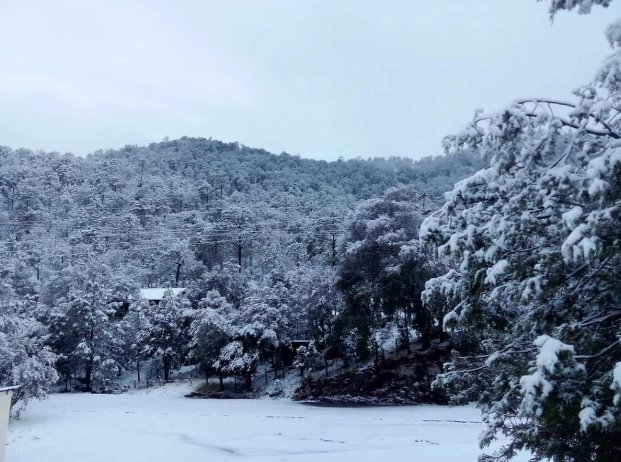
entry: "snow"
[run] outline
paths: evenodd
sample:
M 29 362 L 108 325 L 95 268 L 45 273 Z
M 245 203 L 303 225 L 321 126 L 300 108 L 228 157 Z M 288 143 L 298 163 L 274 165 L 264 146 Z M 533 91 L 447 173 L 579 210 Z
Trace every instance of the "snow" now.
M 419 234 L 421 241 L 423 241 L 430 236 L 435 232 L 437 232 L 440 228 L 440 219 L 432 215 L 425 219 L 421 225 L 419 230 Z
M 2 392 L 6 392 L 16 390 L 20 388 L 20 385 L 13 385 L 15 386 L 10 386 L 0 387 L 0 393 Z
M 290 370 L 285 373 L 285 377 L 273 381 L 264 389 L 267 396 L 291 399 L 294 396 L 295 392 L 299 386 L 300 381 L 299 372 L 298 370 Z
M 537 367 L 550 373 L 554 372 L 559 361 L 559 354 L 565 351 L 574 352 L 574 348 L 572 345 L 568 345 L 556 339 L 546 335 L 540 335 L 534 342 L 535 346 L 539 347 L 539 353 L 536 360 Z
M 583 239 L 589 228 L 587 224 L 581 223 L 571 232 L 562 245 L 561 249 L 566 262 L 571 262 L 581 255 L 580 254 L 578 243 L 581 239 Z
M 491 284 L 496 284 L 498 278 L 506 273 L 509 267 L 509 262 L 503 259 L 497 262 L 490 268 L 486 269 L 486 277 L 485 282 Z
M 608 182 L 600 178 L 596 178 L 592 180 L 588 190 L 588 192 L 591 197 L 595 197 L 600 194 L 609 189 L 610 185 Z
M 58 462 L 73 461 L 106 462 L 129 460 L 133 462 L 147 462 L 196 460 L 307 461 L 366 462 L 392 460 L 438 461 L 475 460 L 480 451 L 477 446 L 477 436 L 482 430 L 478 411 L 473 407 L 416 406 L 351 408 L 317 407 L 285 400 L 206 400 L 183 398 L 190 385 L 169 385 L 164 387 L 119 395 L 54 394 L 46 401 L 32 403 L 19 420 L 10 423 L 6 462 Z
M 573 230 L 577 225 L 579 221 L 583 214 L 583 210 L 582 207 L 577 206 L 562 214 L 562 217 L 566 224 L 568 228 Z
M 542 411 L 541 408 L 536 406 L 538 398 L 545 399 L 552 392 L 553 388 L 552 384 L 545 378 L 543 373 L 539 369 L 529 375 L 525 375 L 520 378 L 520 383 L 523 395 L 522 408 L 527 409 L 535 409 L 537 416 L 540 416 Z
M 616 393 L 613 400 L 615 406 L 618 406 L 621 399 L 621 362 L 617 362 L 615 366 L 613 373 L 613 380 L 610 388 Z
M 521 299 L 527 301 L 531 298 L 535 297 L 541 293 L 542 281 L 542 277 L 538 275 L 527 279 L 522 292 Z
M 560 360 L 559 355 L 565 352 L 575 352 L 573 347 L 547 335 L 541 335 L 532 343 L 540 349 L 536 359 L 536 368 L 531 374 L 520 377 L 520 383 L 523 395 L 522 408 L 527 409 L 533 408 L 538 416 L 541 415 L 542 409 L 536 403 L 547 398 L 554 388 L 552 383 L 548 380 L 547 376 L 554 373 L 559 365 Z M 589 416 L 585 414 L 583 419 L 588 419 Z
M 453 325 L 459 323 L 460 318 L 458 314 L 454 311 L 451 311 L 445 315 L 443 319 L 443 327 L 446 331 L 447 330 Z
M 593 425 L 597 420 L 595 409 L 588 405 L 582 409 L 579 413 L 580 428 L 582 432 L 587 431 L 589 426 Z
M 596 401 L 584 398 L 581 405 L 582 408 L 578 415 L 580 423 L 580 430 L 583 432 L 587 432 L 591 426 L 598 426 L 601 428 L 605 428 L 614 425 L 616 421 L 616 418 L 610 409 L 606 409 L 598 417 L 597 412 L 599 405 Z

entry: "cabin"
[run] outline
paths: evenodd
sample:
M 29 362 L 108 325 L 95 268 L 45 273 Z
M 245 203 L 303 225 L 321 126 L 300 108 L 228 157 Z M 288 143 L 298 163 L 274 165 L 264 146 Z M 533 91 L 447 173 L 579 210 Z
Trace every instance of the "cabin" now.
M 184 292 L 187 288 L 141 288 L 140 291 L 140 298 L 148 300 L 152 304 L 158 305 L 163 298 L 166 291 L 170 290 L 175 297 Z

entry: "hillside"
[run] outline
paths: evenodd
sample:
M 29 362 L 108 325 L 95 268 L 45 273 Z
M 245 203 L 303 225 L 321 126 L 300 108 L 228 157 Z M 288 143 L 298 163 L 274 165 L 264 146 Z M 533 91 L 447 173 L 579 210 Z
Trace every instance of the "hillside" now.
M 334 230 L 340 230 L 343 220 L 359 201 L 379 195 L 389 187 L 410 184 L 435 199 L 456 181 L 472 173 L 482 165 L 473 156 L 456 159 L 443 157 L 429 158 L 417 162 L 399 158 L 327 162 L 305 159 L 286 154 L 274 155 L 262 150 L 205 139 L 184 138 L 140 147 L 129 146 L 115 151 L 98 152 L 86 157 L 0 148 L 0 252 L 10 255 L 24 252 L 29 258 L 22 259 L 23 269 L 43 282 L 68 263 L 77 264 L 87 255 L 94 254 L 124 274 L 131 267 L 131 277 L 140 285 L 161 285 L 186 282 L 197 275 L 196 265 L 205 249 L 201 242 L 220 242 L 225 254 L 216 261 L 224 264 L 231 256 L 225 247 L 236 237 L 229 226 L 216 237 L 208 234 L 227 209 L 235 209 L 241 214 L 252 215 L 252 233 L 245 236 L 249 248 L 257 241 L 266 242 L 266 235 L 278 229 L 280 246 L 299 240 L 305 241 L 318 225 L 325 231 L 327 218 Z M 185 263 L 176 283 L 175 253 L 184 255 Z M 249 264 L 257 264 L 247 253 L 241 257 Z
M 369 272 L 351 256 L 363 228 L 374 229 L 371 248 L 385 225 L 389 256 L 416 245 L 420 217 L 434 207 L 443 191 L 482 165 L 473 155 L 427 158 L 417 162 L 399 158 L 324 162 L 206 139 L 187 138 L 96 153 L 86 157 L 0 148 L 0 261 L 1 293 L 7 316 L 24 324 L 15 323 L 16 343 L 28 332 L 30 354 L 39 358 L 31 365 L 43 379 L 24 393 L 39 396 L 58 373 L 67 389 L 107 391 L 118 388 L 120 371 L 143 368 L 143 376 L 168 379 L 180 364 L 195 363 L 205 374 L 238 379 L 249 389 L 259 365 L 277 379 L 296 357 L 291 342 L 295 339 L 311 340 L 315 352 L 334 365 L 367 361 L 374 341 L 369 335 L 386 335 L 399 328 L 400 349 L 414 342 L 409 301 L 376 317 L 370 330 L 358 331 L 355 312 L 360 303 L 351 298 L 349 283 Z M 184 296 L 167 298 L 155 309 L 137 298 L 139 287 L 186 287 Z M 360 257 L 378 269 L 399 265 L 416 275 L 423 266 L 407 258 L 374 261 L 371 252 Z M 378 276 L 363 283 L 367 289 L 383 283 Z M 411 296 L 421 290 L 406 283 L 402 290 Z

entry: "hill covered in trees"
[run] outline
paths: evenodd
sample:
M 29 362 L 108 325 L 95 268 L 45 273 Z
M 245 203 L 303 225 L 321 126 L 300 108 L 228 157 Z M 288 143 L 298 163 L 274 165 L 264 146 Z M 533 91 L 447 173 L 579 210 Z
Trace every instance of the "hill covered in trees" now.
M 474 155 L 428 158 L 418 161 L 399 158 L 324 162 L 206 139 L 186 138 L 95 153 L 86 157 L 0 148 L 0 240 L 3 317 L 19 323 L 9 329 L 12 344 L 23 345 L 29 371 L 16 371 L 9 360 L 3 381 L 23 383 L 15 374 L 28 373 L 41 377 L 24 395 L 38 396 L 57 374 L 82 389 L 105 390 L 113 387 L 119 372 L 145 360 L 166 379 L 173 368 L 187 361 L 199 363 L 206 373 L 244 378 L 249 388 L 258 364 L 268 363 L 277 375 L 293 338 L 313 339 L 313 354 L 325 354 L 326 360 L 363 361 L 370 357 L 376 329 L 382 327 L 388 337 L 395 328 L 407 348 L 413 334 L 410 310 L 386 302 L 382 312 L 363 321 L 356 315 L 348 316 L 344 295 L 357 283 L 349 268 L 339 280 L 342 265 L 357 258 L 355 248 L 363 249 L 385 232 L 391 259 L 370 248 L 380 260 L 368 264 L 400 265 L 399 248 L 416 237 L 420 218 L 454 182 L 478 170 L 483 164 Z M 155 309 L 137 298 L 138 287 L 188 287 L 185 297 L 167 298 Z M 386 284 L 396 285 L 395 272 L 386 271 Z M 368 221 L 372 223 L 371 235 L 360 234 Z
M 458 179 L 477 170 L 481 164 L 472 156 L 466 159 L 430 158 L 416 163 L 408 159 L 383 159 L 328 162 L 308 160 L 285 154 L 275 156 L 264 151 L 210 140 L 188 138 L 153 144 L 147 147 L 127 147 L 117 151 L 98 152 L 86 158 L 3 148 L 0 152 L 0 225 L 1 251 L 9 255 L 23 254 L 24 277 L 41 283 L 57 273 L 59 267 L 67 268 L 96 256 L 140 285 L 155 286 L 184 283 L 196 277 L 202 263 L 208 266 L 230 262 L 252 267 L 262 264 L 256 244 L 260 241 L 263 253 L 271 246 L 283 247 L 276 253 L 300 253 L 289 257 L 299 262 L 317 252 L 310 249 L 330 237 L 339 237 L 346 216 L 360 200 L 378 196 L 389 187 L 414 184 L 419 192 L 435 200 Z M 296 243 L 303 246 L 307 256 L 292 249 Z M 60 295 L 55 293 L 46 298 L 46 303 Z

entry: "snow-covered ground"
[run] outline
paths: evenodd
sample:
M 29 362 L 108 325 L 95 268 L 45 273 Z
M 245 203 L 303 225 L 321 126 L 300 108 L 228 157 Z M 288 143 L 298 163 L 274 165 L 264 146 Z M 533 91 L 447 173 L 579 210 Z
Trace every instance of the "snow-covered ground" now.
M 478 453 L 477 437 L 482 428 L 476 408 L 427 406 L 352 408 L 316 407 L 284 400 L 205 400 L 184 398 L 183 394 L 188 391 L 188 385 L 170 385 L 165 387 L 119 395 L 54 394 L 47 401 L 32 403 L 18 420 L 10 424 L 6 462 L 105 462 L 124 461 L 141 462 L 213 460 L 218 461 L 245 459 L 253 461 L 336 461 L 340 462 L 399 461 L 475 461 Z

